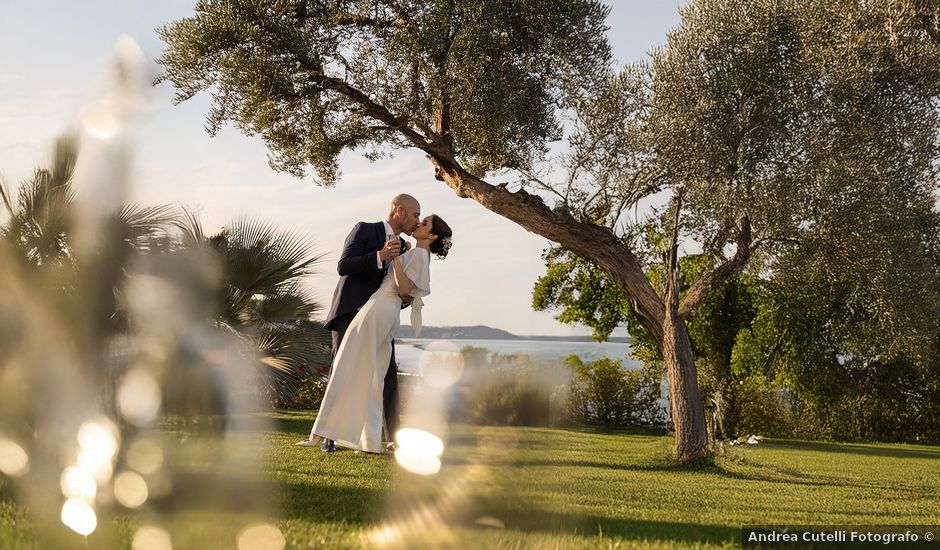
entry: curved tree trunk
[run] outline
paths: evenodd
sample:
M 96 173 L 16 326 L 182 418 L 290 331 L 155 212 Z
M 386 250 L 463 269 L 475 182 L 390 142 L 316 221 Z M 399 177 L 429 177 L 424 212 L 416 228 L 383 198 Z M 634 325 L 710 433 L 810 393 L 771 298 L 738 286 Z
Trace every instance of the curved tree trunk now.
M 634 309 L 641 323 L 662 345 L 667 370 L 676 436 L 675 458 L 681 462 L 693 461 L 707 454 L 707 434 L 702 397 L 698 387 L 693 354 L 683 315 L 679 314 L 678 282 L 668 286 L 666 305 L 652 287 L 635 255 L 622 241 L 607 229 L 575 220 L 569 216 L 561 215 L 546 207 L 538 197 L 524 192 L 510 192 L 502 187 L 494 186 L 468 173 L 457 165 L 433 158 L 437 167 L 436 176 L 462 197 L 470 197 L 491 211 L 509 219 L 526 229 L 560 244 L 582 257 L 594 262 L 627 291 Z

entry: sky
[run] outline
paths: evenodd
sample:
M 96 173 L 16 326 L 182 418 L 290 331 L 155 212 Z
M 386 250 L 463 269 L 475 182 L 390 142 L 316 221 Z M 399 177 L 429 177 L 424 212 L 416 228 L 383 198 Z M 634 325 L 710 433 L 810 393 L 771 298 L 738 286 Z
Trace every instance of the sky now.
M 327 306 L 338 278 L 334 267 L 345 238 L 355 222 L 382 220 L 392 196 L 403 191 L 420 199 L 423 214 L 439 213 L 454 229 L 453 247 L 447 260 L 432 262 L 432 295 L 425 300 L 424 324 L 430 326 L 487 325 L 522 335 L 589 335 L 587 327 L 563 324 L 554 319 L 555 312 L 536 312 L 531 309 L 532 284 L 545 272 L 541 254 L 551 243 L 467 199 L 461 199 L 434 177 L 430 163 L 417 151 L 396 151 L 394 158 L 370 162 L 352 151 L 342 154 L 342 178 L 334 188 L 327 188 L 271 170 L 263 142 L 228 126 L 211 138 L 203 128 L 210 101 L 207 93 L 173 106 L 171 85 L 164 83 L 148 91 L 148 108 L 135 118 L 128 135 L 132 155 L 130 200 L 148 204 L 178 203 L 198 211 L 207 232 L 214 232 L 239 215 L 259 218 L 313 239 L 324 258 L 306 284 L 318 300 Z M 153 29 L 192 12 L 192 0 L 82 0 L 39 0 L 24 2 L 0 1 L 0 174 L 13 189 L 36 168 L 47 164 L 54 138 L 78 122 L 89 107 L 106 94 L 115 44 L 124 34 L 134 39 L 149 59 L 156 58 L 164 47 Z M 667 32 L 679 24 L 679 0 L 617 0 L 611 3 L 609 39 L 616 59 L 623 63 L 642 59 L 652 47 L 664 43 Z M 624 336 L 626 329 L 620 328 L 613 335 Z

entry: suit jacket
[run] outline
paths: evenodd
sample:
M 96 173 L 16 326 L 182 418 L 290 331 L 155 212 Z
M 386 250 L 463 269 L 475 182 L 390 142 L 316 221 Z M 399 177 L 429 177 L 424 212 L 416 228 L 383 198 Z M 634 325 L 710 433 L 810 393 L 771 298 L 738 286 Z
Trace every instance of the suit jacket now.
M 356 311 L 362 307 L 373 293 L 379 288 L 386 273 L 386 269 L 377 267 L 376 253 L 383 248 L 386 241 L 384 223 L 358 222 L 347 237 L 337 267 L 340 278 L 334 292 L 330 309 L 326 319 L 326 328 L 333 330 L 333 321 L 337 318 Z M 404 250 L 404 239 L 399 239 Z M 390 262 L 385 262 L 390 268 Z

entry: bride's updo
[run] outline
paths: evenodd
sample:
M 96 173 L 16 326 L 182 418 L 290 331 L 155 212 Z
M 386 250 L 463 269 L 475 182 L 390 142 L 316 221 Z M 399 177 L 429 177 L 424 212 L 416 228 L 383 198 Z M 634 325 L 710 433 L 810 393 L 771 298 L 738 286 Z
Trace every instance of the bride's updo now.
M 432 222 L 431 233 L 438 236 L 433 242 L 431 242 L 429 248 L 430 252 L 436 254 L 440 260 L 445 258 L 452 245 L 452 231 L 448 224 L 441 218 L 435 214 L 432 214 Z

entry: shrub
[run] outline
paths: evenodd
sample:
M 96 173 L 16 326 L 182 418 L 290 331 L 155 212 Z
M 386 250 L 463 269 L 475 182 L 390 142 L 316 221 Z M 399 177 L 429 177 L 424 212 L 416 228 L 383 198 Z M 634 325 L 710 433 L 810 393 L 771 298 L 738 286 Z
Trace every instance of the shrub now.
M 788 391 L 773 384 L 761 376 L 751 376 L 739 381 L 736 391 L 734 422 L 736 429 L 734 433 L 739 436 L 754 434 L 782 438 L 795 437 L 808 438 L 809 426 L 804 425 L 800 434 L 801 416 L 797 402 Z
M 321 404 L 329 378 L 329 368 L 320 366 L 311 371 L 306 368 L 299 373 L 301 380 L 295 393 L 291 396 L 284 396 L 281 392 L 272 393 L 269 398 L 274 408 L 291 409 L 318 410 Z
M 533 426 L 544 426 L 549 424 L 550 416 L 550 390 L 538 379 L 537 370 L 530 367 L 500 368 L 472 388 L 465 410 L 469 412 L 469 421 L 477 423 L 492 425 Z
M 464 369 L 455 398 L 452 414 L 455 419 L 473 423 L 492 425 L 543 426 L 550 424 L 555 410 L 552 406 L 552 390 L 564 383 L 566 376 L 560 364 L 533 360 L 526 354 L 502 354 L 467 345 L 461 351 L 464 361 Z
M 625 370 L 620 361 L 604 357 L 584 364 L 579 357 L 572 355 L 566 360 L 573 374 L 570 384 L 565 415 L 569 421 L 612 426 L 641 424 L 646 425 L 663 425 L 666 419 L 665 412 L 659 403 L 662 376 L 660 368 L 644 367 L 638 370 Z

